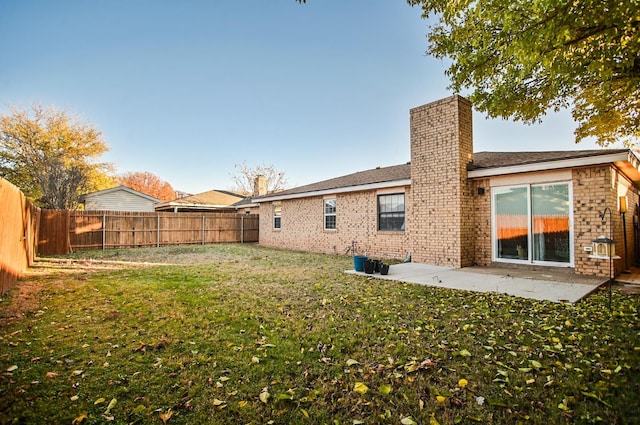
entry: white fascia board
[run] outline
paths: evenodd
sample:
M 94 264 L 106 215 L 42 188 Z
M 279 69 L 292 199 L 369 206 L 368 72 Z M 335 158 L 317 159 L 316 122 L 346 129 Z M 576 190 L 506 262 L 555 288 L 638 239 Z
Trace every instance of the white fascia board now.
M 227 208 L 232 207 L 229 205 L 223 205 L 207 204 L 185 203 L 179 203 L 167 202 L 169 203 L 157 204 L 155 208 L 170 206 L 168 207 L 189 208 L 194 208 L 192 207 L 208 209 Z
M 550 170 L 554 169 L 571 168 L 611 163 L 618 161 L 626 161 L 630 160 L 628 151 L 623 153 L 618 153 L 585 157 L 554 161 L 539 162 L 528 164 L 492 168 L 486 169 L 472 170 L 468 172 L 468 178 L 475 178 L 488 177 L 500 175 Z
M 330 189 L 315 191 L 284 195 L 279 196 L 275 195 L 254 200 L 255 203 L 277 201 L 322 196 L 332 194 L 355 192 L 402 186 L 407 186 L 411 185 L 411 179 L 402 179 L 404 180 L 399 180 L 377 183 L 368 184 L 364 185 L 352 186 Z

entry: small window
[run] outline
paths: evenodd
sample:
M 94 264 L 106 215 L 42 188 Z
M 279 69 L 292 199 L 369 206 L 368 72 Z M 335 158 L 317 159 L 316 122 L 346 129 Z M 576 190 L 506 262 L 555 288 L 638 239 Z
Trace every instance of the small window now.
M 378 230 L 383 231 L 405 231 L 405 197 L 404 193 L 399 194 L 379 195 L 378 198 Z
M 273 228 L 276 229 L 281 229 L 281 208 L 282 210 L 281 204 L 274 204 L 273 207 Z
M 324 199 L 324 230 L 336 230 L 336 199 Z

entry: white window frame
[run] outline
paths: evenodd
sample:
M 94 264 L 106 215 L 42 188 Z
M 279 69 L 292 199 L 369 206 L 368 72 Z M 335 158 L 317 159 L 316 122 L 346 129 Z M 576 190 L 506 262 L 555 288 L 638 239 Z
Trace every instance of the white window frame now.
M 323 199 L 323 212 L 324 230 L 333 231 L 337 230 L 337 199 L 334 197 L 328 198 Z M 334 217 L 334 227 L 327 227 L 327 217 Z M 329 201 L 333 201 L 333 212 L 327 213 L 327 205 Z
M 272 212 L 273 214 L 273 229 L 276 230 L 280 230 L 282 227 L 282 207 L 281 203 L 274 203 Z
M 520 264 L 527 264 L 557 267 L 575 267 L 574 226 L 573 201 L 573 189 L 571 181 L 554 181 L 550 182 L 525 184 L 517 184 L 501 186 L 495 186 L 491 188 L 491 227 L 492 261 L 497 262 Z M 534 260 L 533 255 L 529 254 L 529 259 L 522 260 L 516 259 L 502 258 L 498 257 L 498 239 L 497 230 L 496 201 L 497 189 L 527 188 L 527 194 L 528 247 L 526 252 L 533 253 L 533 225 L 532 221 L 531 188 L 537 186 L 560 185 L 565 183 L 568 187 L 569 207 L 569 212 L 568 216 L 569 222 L 569 262 L 558 262 Z

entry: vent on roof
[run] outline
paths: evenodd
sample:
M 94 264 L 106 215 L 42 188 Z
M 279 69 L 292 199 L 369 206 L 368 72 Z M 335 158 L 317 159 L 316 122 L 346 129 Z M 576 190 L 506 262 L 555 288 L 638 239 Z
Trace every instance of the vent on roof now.
M 377 166 L 376 169 L 381 169 L 381 166 Z

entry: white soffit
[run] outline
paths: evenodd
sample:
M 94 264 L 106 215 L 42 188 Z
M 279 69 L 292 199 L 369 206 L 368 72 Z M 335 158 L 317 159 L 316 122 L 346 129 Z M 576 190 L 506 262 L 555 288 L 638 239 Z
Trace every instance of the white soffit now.
M 468 172 L 468 178 L 478 178 L 520 173 L 529 172 L 543 171 L 566 168 L 573 168 L 611 163 L 615 164 L 625 172 L 632 168 L 640 178 L 640 172 L 638 172 L 638 161 L 637 157 L 629 152 L 617 153 L 562 160 L 538 162 L 526 164 L 473 170 Z M 631 176 L 634 181 L 638 181 L 635 176 Z M 627 163 L 627 167 L 622 166 Z

